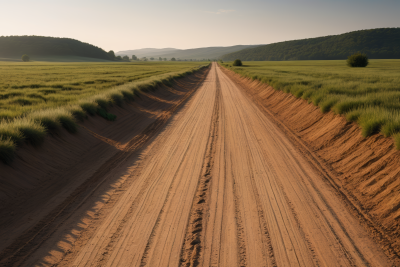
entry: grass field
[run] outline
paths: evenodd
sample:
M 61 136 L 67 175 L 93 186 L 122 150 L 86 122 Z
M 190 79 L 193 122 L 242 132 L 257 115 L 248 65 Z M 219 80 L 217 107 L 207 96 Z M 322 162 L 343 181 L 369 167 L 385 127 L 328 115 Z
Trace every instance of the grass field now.
M 107 90 L 113 87 L 132 82 L 145 80 L 155 76 L 184 71 L 188 70 L 199 65 L 199 63 L 164 62 L 160 63 L 78 63 L 22 63 L 0 62 L 0 119 L 8 118 L 12 118 L 23 115 L 34 110 L 52 107 L 57 107 L 72 104 L 80 100 Z
M 115 120 L 115 115 L 108 113 L 108 107 L 114 105 L 120 105 L 127 100 L 133 100 L 140 91 L 151 89 L 162 83 L 169 84 L 172 80 L 189 74 L 208 63 L 190 62 L 146 62 L 124 63 L 60 63 L 38 62 L 21 63 L 13 62 L 0 62 L 0 159 L 7 163 L 12 160 L 16 146 L 26 142 L 36 145 L 42 143 L 47 132 L 56 130 L 62 127 L 73 133 L 77 131 L 76 120 L 84 120 L 88 114 L 93 115 L 97 114 L 109 120 Z
M 364 68 L 349 68 L 344 60 L 336 60 L 332 61 L 263 61 L 244 62 L 242 67 L 233 67 L 231 62 L 223 63 L 222 65 L 246 77 L 258 80 L 284 92 L 293 94 L 296 98 L 302 98 L 315 105 L 320 107 L 322 112 L 332 111 L 345 116 L 348 121 L 355 121 L 361 126 L 364 137 L 380 132 L 387 137 L 393 135 L 397 149 L 400 149 L 400 60 L 370 60 L 370 64 Z

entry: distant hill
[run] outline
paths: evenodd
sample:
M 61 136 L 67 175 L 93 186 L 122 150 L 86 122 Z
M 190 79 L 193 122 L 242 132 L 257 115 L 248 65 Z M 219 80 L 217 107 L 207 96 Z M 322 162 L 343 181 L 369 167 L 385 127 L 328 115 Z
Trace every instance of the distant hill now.
M 244 49 L 257 47 L 257 45 L 235 45 L 237 46 L 223 47 L 211 47 L 188 49 L 176 49 L 172 48 L 160 49 L 144 49 L 123 51 L 115 53 L 122 56 L 127 54 L 130 58 L 132 54 L 140 58 L 142 57 L 146 57 L 148 58 L 153 57 L 157 58 L 160 57 L 169 59 L 173 57 L 177 59 L 192 59 L 196 60 L 209 59 L 219 59 L 223 55 L 229 53 L 235 52 Z M 127 52 L 129 51 L 129 55 Z
M 65 57 L 71 57 L 92 58 L 104 60 L 111 60 L 107 52 L 100 48 L 87 43 L 80 42 L 80 41 L 68 38 L 60 38 L 36 36 L 7 36 L 5 37 L 0 37 L 0 58 L 20 58 L 24 54 L 28 54 L 33 60 L 36 57 L 45 57 L 47 58 L 60 56 Z
M 232 53 L 226 54 L 221 57 L 223 60 L 228 61 L 239 59 L 246 61 L 260 61 L 303 60 L 323 60 L 346 59 L 350 55 L 359 51 L 366 54 L 370 59 L 400 59 L 400 28 L 379 28 L 381 29 L 364 30 L 356 31 L 338 35 L 298 40 L 276 43 L 243 50 Z
M 121 51 L 117 52 L 116 55 L 123 56 L 127 55 L 128 57 L 129 55 L 130 59 L 133 54 L 139 58 L 144 57 L 149 57 L 153 56 L 154 57 L 165 54 L 177 51 L 181 51 L 179 49 L 171 48 L 164 48 L 160 49 L 152 48 L 144 48 L 142 49 L 131 50 Z

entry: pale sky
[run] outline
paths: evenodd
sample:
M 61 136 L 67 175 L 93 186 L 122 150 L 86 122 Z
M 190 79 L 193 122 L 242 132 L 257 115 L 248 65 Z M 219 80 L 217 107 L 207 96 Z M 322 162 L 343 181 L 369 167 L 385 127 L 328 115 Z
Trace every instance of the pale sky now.
M 129 0 L 0 0 L 0 36 L 19 35 L 28 35 L 68 37 L 92 44 L 107 50 L 117 51 L 144 48 L 161 48 L 170 47 L 183 49 L 212 46 L 228 46 L 242 44 L 265 44 L 288 40 L 299 39 L 331 35 L 357 30 L 387 27 L 400 27 L 400 0 L 291 0 L 249 0 L 245 1 L 227 0 L 149 0 L 145 1 Z

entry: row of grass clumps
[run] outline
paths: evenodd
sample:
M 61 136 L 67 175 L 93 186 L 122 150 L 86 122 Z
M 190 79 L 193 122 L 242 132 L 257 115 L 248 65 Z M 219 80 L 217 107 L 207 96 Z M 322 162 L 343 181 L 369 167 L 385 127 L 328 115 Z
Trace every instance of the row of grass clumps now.
M 387 137 L 393 137 L 396 149 L 400 150 L 400 88 L 394 80 L 386 86 L 379 87 L 373 77 L 364 77 L 368 81 L 363 84 L 352 81 L 345 83 L 336 83 L 328 81 L 321 82 L 321 77 L 311 77 L 319 74 L 310 74 L 310 75 L 310 81 L 297 77 L 290 79 L 280 74 L 286 72 L 280 71 L 282 73 L 267 74 L 262 73 L 256 74 L 250 70 L 234 67 L 230 64 L 222 64 L 222 66 L 235 72 L 244 77 L 259 81 L 272 86 L 275 90 L 279 90 L 293 95 L 297 98 L 301 98 L 306 100 L 319 108 L 324 113 L 331 111 L 337 114 L 343 115 L 348 121 L 357 123 L 361 128 L 362 137 L 367 137 L 379 133 Z M 326 76 L 334 76 L 327 73 Z M 297 69 L 293 73 L 299 72 Z M 305 76 L 304 70 L 302 75 Z
M 184 77 L 206 66 L 200 66 L 192 70 L 168 75 L 164 75 L 152 80 L 138 83 L 130 83 L 116 87 L 100 94 L 95 95 L 88 99 L 83 100 L 78 104 L 65 107 L 52 108 L 34 111 L 23 116 L 8 120 L 3 119 L 0 123 L 0 160 L 7 164 L 11 163 L 15 156 L 16 148 L 24 143 L 30 144 L 37 147 L 43 143 L 47 134 L 52 134 L 63 128 L 72 133 L 78 132 L 78 126 L 77 122 L 82 122 L 90 116 L 98 115 L 110 121 L 116 121 L 116 115 L 109 113 L 109 108 L 113 106 L 121 106 L 126 102 L 131 101 L 140 96 L 141 91 L 146 92 L 153 91 L 159 86 L 163 84 L 168 86 L 172 85 L 175 79 Z

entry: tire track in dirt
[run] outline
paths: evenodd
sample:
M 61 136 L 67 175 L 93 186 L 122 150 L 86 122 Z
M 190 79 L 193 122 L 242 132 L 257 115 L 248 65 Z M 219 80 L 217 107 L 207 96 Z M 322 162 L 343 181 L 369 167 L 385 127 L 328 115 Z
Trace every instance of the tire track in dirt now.
M 218 138 L 219 120 L 221 96 L 220 89 L 221 91 L 218 75 L 215 70 L 216 80 L 216 89 L 215 102 L 213 110 L 212 121 L 206 153 L 203 164 L 201 175 L 193 201 L 184 241 L 181 252 L 180 261 L 180 266 L 185 266 L 190 267 L 199 265 L 201 260 L 201 251 L 204 246 L 204 239 L 205 217 L 209 209 L 209 189 L 211 184 L 210 182 L 212 178 L 211 172 L 212 172 L 214 165 L 214 158 L 216 150 L 215 146 Z
M 140 134 L 136 136 L 128 142 L 123 151 L 119 151 L 102 165 L 97 171 L 80 186 L 62 203 L 58 206 L 37 224 L 23 234 L 4 250 L 0 252 L 0 264 L 4 264 L 8 266 L 19 265 L 23 263 L 26 258 L 30 255 L 54 233 L 62 224 L 66 220 L 90 197 L 92 193 L 96 191 L 107 179 L 101 179 L 107 175 L 111 170 L 116 168 L 129 157 L 138 150 L 142 148 L 149 140 L 153 138 L 169 119 L 176 110 L 178 110 L 202 83 L 207 75 L 205 75 L 191 90 L 174 105 L 166 110 Z
M 240 203 L 240 198 L 238 192 L 236 184 L 235 178 L 232 174 L 233 186 L 234 203 L 235 211 L 235 217 L 237 236 L 238 258 L 238 262 L 239 266 L 244 267 L 242 266 L 247 266 L 247 257 L 246 240 L 246 236 L 243 224 L 242 213 L 241 211 L 239 201 Z
M 207 153 L 204 158 L 203 167 L 197 188 L 196 193 L 194 197 L 186 232 L 185 239 L 183 243 L 180 259 L 180 266 L 199 266 L 201 259 L 201 251 L 204 244 L 204 234 L 205 222 L 204 218 L 209 210 L 209 189 L 211 184 L 210 182 L 212 178 L 211 173 L 213 169 L 214 165 L 215 146 L 218 139 L 218 131 L 221 97 L 221 87 L 217 72 L 215 71 L 216 81 L 215 79 L 216 86 L 215 103 L 211 120 L 212 122 L 207 147 Z

